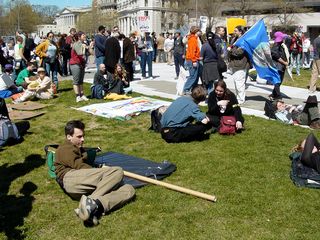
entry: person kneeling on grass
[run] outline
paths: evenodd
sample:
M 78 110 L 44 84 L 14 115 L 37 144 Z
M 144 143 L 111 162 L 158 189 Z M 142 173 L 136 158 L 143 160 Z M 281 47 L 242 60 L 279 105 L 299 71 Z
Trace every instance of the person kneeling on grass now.
M 133 187 L 127 184 L 122 185 L 123 171 L 120 167 L 112 167 L 94 168 L 86 163 L 88 157 L 83 148 L 84 138 L 84 132 L 85 124 L 78 120 L 68 121 L 65 127 L 65 133 L 66 139 L 64 143 L 60 145 L 56 151 L 56 159 L 54 165 L 56 169 L 57 181 L 64 190 L 74 199 L 80 199 L 79 206 L 75 211 L 78 217 L 82 220 L 86 226 L 90 226 L 97 225 L 100 216 L 124 204 L 134 197 L 135 191 Z
M 208 103 L 208 110 L 207 114 L 214 129 L 218 129 L 220 126 L 220 121 L 222 116 L 234 116 L 236 121 L 236 128 L 239 133 L 243 128 L 244 119 L 242 115 L 242 112 L 235 94 L 228 89 L 225 82 L 223 80 L 219 80 L 214 83 L 214 90 L 209 94 Z
M 277 119 L 287 124 L 292 124 L 307 125 L 314 129 L 320 129 L 320 115 L 319 113 L 317 97 L 315 96 L 309 96 L 305 102 L 306 103 L 304 107 L 300 106 L 285 104 L 282 100 L 278 100 L 274 102 L 276 110 L 276 111 L 275 115 Z
M 162 137 L 165 141 L 169 143 L 188 142 L 196 140 L 200 141 L 208 138 L 208 135 L 204 133 L 212 127 L 209 123 L 209 119 L 200 109 L 198 105 L 200 102 L 205 100 L 207 92 L 202 86 L 196 86 L 192 91 L 191 96 L 184 96 L 180 97 L 173 102 L 164 113 L 161 119 L 161 127 L 162 125 L 161 133 Z M 195 124 L 191 124 L 195 120 L 198 122 Z
M 13 103 L 18 103 L 23 102 L 32 98 L 45 99 L 49 99 L 53 98 L 53 94 L 52 83 L 51 79 L 47 76 L 46 77 L 46 72 L 44 68 L 40 67 L 41 68 L 38 68 L 37 72 L 39 76 L 36 80 L 32 81 L 29 83 L 27 88 L 21 97 L 16 99 Z
M 318 172 L 319 174 L 320 172 L 320 144 L 319 142 L 313 134 L 314 133 L 310 133 L 307 138 L 300 142 L 294 149 L 294 151 L 302 153 L 301 158 L 301 163 L 306 166 L 312 168 Z
M 36 69 L 36 62 L 28 62 L 27 65 L 27 67 L 21 71 L 18 75 L 16 80 L 15 81 L 15 82 L 17 86 L 21 86 L 25 89 L 27 89 L 28 83 L 29 76 L 30 77 L 36 75 L 32 72 Z

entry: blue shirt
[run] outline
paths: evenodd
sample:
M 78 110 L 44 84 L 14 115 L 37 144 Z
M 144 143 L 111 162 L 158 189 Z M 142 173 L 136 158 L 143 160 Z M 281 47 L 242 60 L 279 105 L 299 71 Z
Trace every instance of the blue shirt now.
M 182 96 L 174 101 L 165 112 L 161 118 L 161 122 L 162 128 L 176 128 L 185 127 L 189 124 L 194 120 L 195 120 L 199 122 L 203 120 L 206 116 L 200 109 L 199 107 L 190 96 Z

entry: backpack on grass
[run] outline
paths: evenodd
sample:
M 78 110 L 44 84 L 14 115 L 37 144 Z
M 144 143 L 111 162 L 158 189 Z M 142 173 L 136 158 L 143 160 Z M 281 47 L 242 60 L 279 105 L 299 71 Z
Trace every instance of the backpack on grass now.
M 4 146 L 4 145 L 13 143 L 18 142 L 21 138 L 21 136 L 19 134 L 17 126 L 7 117 L 2 115 L 0 115 L 0 146 Z
M 266 116 L 273 119 L 276 119 L 276 114 L 275 116 L 276 111 L 276 107 L 274 105 L 274 101 L 269 100 L 267 99 L 265 103 L 264 109 L 265 113 Z
M 150 130 L 154 130 L 156 132 L 160 132 L 162 127 L 161 126 L 161 119 L 163 114 L 167 109 L 169 107 L 165 106 L 163 106 L 156 109 L 151 112 L 151 125 L 149 129 Z

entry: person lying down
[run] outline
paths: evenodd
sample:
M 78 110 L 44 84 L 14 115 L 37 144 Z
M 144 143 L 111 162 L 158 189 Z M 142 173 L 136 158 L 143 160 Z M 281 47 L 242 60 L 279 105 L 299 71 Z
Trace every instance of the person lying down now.
M 306 106 L 302 107 L 301 105 L 294 105 L 286 104 L 284 101 L 280 100 L 275 101 L 274 103 L 276 110 L 275 115 L 278 120 L 287 124 L 302 125 L 307 125 L 311 128 L 316 129 L 320 129 L 320 113 L 319 113 L 317 97 L 315 96 L 309 96 L 307 100 L 304 102 Z

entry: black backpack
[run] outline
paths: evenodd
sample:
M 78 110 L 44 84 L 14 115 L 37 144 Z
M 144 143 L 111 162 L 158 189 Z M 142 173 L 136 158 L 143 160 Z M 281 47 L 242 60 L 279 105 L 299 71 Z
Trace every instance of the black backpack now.
M 161 119 L 164 112 L 166 111 L 167 107 L 168 106 L 163 106 L 156 109 L 151 112 L 151 125 L 149 129 L 150 130 L 154 130 L 156 132 L 160 132 L 161 130 Z
M 267 99 L 265 103 L 264 109 L 265 113 L 266 116 L 273 119 L 276 119 L 276 114 L 275 116 L 276 111 L 276 107 L 274 105 L 274 101 L 270 100 Z

